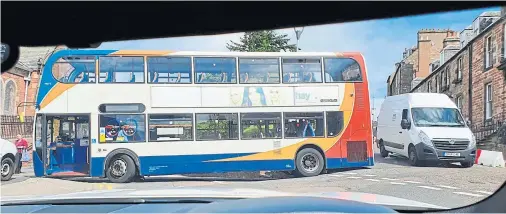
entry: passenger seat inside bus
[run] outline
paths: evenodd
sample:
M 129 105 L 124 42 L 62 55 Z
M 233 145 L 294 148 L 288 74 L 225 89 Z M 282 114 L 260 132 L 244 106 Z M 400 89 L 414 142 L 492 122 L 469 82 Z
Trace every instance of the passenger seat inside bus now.
M 153 72 L 151 72 L 152 80 L 151 82 L 155 83 L 159 82 L 158 81 L 159 74 L 155 71 Z

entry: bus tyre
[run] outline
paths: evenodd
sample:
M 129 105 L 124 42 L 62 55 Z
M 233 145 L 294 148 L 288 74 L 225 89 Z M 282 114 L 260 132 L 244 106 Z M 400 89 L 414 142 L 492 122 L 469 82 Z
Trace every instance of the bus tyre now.
M 134 162 L 130 156 L 123 154 L 122 155 L 118 155 L 114 157 L 113 158 L 110 162 L 106 172 L 106 175 L 109 180 L 114 183 L 128 183 L 132 181 L 135 177 L 136 175 L 136 167 Z
M 380 142 L 379 146 L 380 148 L 380 153 L 383 158 L 384 158 L 388 157 L 389 153 L 385 148 L 385 147 L 383 143 L 384 142 Z
M 319 174 L 323 171 L 324 167 L 324 159 L 321 153 L 318 151 L 312 148 L 305 148 L 297 153 L 296 160 L 296 171 L 295 171 L 298 176 L 302 176 L 307 177 L 320 175 Z
M 14 161 L 9 157 L 5 157 L 1 162 L 1 181 L 6 181 L 10 180 L 14 172 Z

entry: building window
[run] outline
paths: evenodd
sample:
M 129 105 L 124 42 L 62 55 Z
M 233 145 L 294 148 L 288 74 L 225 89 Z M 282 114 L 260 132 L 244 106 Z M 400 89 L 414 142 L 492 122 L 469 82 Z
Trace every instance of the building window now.
M 283 78 L 283 83 L 322 83 L 322 75 L 321 58 L 282 58 Z
M 506 58 L 506 22 L 503 29 L 503 55 L 502 53 L 503 58 Z
M 492 118 L 492 106 L 492 98 L 493 96 L 492 85 L 491 83 L 487 83 L 489 84 L 485 85 L 485 119 L 487 120 Z
M 149 116 L 149 121 L 148 125 L 149 129 L 149 141 L 189 141 L 193 140 L 193 114 L 153 114 Z
M 241 139 L 277 139 L 281 138 L 282 128 L 281 126 L 282 122 L 281 117 L 281 113 L 241 113 Z
M 439 76 L 436 76 L 435 80 L 436 82 L 436 93 L 439 93 L 440 91 L 440 85 Z
M 285 138 L 302 138 L 319 137 L 323 137 L 324 133 L 323 112 L 303 112 L 299 113 L 292 112 L 288 113 L 285 113 L 284 117 L 285 131 Z
M 144 57 L 114 57 L 108 56 L 106 57 L 100 57 L 99 60 L 100 76 L 99 83 L 144 83 Z
M 239 58 L 239 65 L 240 83 L 279 83 L 279 75 L 280 67 L 278 58 L 269 58 L 265 59 L 259 58 Z
M 16 86 L 14 81 L 10 80 L 8 81 L 7 82 L 5 88 L 5 93 L 4 91 L 5 97 L 3 107 L 5 108 L 3 109 L 4 115 L 14 115 L 15 113 L 15 104 L 16 106 L 15 100 L 17 92 L 16 91 Z
M 212 113 L 210 114 L 196 114 L 196 140 L 238 140 L 238 113 Z
M 432 81 L 429 80 L 427 84 L 428 84 L 427 87 L 427 91 L 428 93 L 432 93 Z
M 118 143 L 141 142 L 145 142 L 145 115 L 139 114 L 103 114 L 99 116 L 100 130 L 100 143 Z
M 459 80 L 459 82 L 462 78 L 463 61 L 463 59 L 461 56 L 459 59 L 458 57 L 457 73 L 457 80 Z
M 445 86 L 448 90 L 450 86 L 450 66 L 447 66 L 444 73 L 445 73 L 445 79 L 444 77 L 445 85 Z
M 457 106 L 461 111 L 462 109 L 462 97 L 460 94 L 458 97 L 457 95 L 456 101 L 455 101 Z
M 494 47 L 493 36 L 490 36 L 486 38 L 485 45 L 485 68 L 488 68 L 492 66 L 494 61 L 494 55 L 495 49 Z

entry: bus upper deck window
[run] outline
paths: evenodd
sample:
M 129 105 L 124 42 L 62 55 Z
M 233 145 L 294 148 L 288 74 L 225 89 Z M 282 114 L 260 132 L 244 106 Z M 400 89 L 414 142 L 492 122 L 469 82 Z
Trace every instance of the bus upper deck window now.
M 358 63 L 354 59 L 348 58 L 324 58 L 325 81 L 328 82 L 349 82 L 362 81 L 362 76 L 360 67 Z
M 195 79 L 196 83 L 237 83 L 236 72 L 236 58 L 230 57 L 194 57 L 194 71 L 196 75 Z
M 283 83 L 322 83 L 322 75 L 321 62 L 320 58 L 285 58 L 282 60 L 283 74 Z
M 240 83 L 279 83 L 279 73 L 280 69 L 279 60 L 276 58 L 239 58 L 239 72 L 241 76 Z
M 144 57 L 131 56 L 125 57 L 109 56 L 99 57 L 100 75 L 100 83 L 112 83 L 110 82 L 119 83 L 144 83 Z
M 147 65 L 149 80 L 150 83 L 172 83 L 176 84 L 185 83 L 191 83 L 192 72 L 191 65 L 191 57 L 173 57 L 157 56 L 155 57 L 147 57 Z
M 96 82 L 95 76 L 96 68 L 96 61 L 94 56 L 67 56 L 59 59 L 53 64 L 52 69 L 53 76 L 57 81 L 65 83 L 77 83 L 81 84 L 92 83 Z

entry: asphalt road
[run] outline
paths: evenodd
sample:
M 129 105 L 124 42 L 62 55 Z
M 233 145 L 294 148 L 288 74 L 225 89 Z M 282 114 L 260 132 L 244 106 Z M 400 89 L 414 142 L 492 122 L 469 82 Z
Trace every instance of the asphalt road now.
M 376 155 L 375 160 L 375 166 L 368 168 L 363 168 L 339 171 L 308 178 L 297 178 L 281 173 L 274 173 L 272 178 L 261 177 L 257 172 L 251 173 L 234 173 L 203 175 L 177 176 L 147 177 L 144 181 L 126 184 L 111 184 L 103 179 L 82 178 L 78 179 L 66 179 L 35 178 L 28 176 L 21 176 L 26 178 L 17 178 L 17 182 L 2 183 L 1 190 L 2 197 L 25 197 L 37 195 L 58 194 L 64 194 L 83 191 L 113 189 L 157 189 L 171 187 L 198 186 L 215 186 L 247 188 L 251 188 L 303 193 L 310 192 L 358 192 L 371 193 L 398 197 L 451 208 L 467 205 L 484 199 L 498 189 L 506 179 L 506 168 L 493 168 L 475 165 L 471 168 L 462 168 L 458 165 L 450 166 L 437 166 L 415 167 L 409 166 L 404 158 L 394 157 L 382 158 Z

